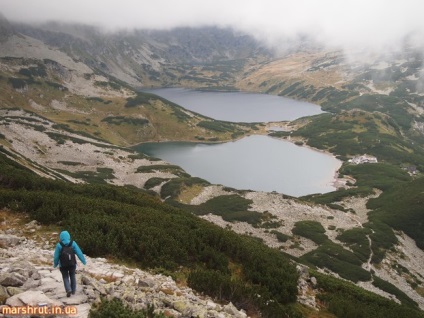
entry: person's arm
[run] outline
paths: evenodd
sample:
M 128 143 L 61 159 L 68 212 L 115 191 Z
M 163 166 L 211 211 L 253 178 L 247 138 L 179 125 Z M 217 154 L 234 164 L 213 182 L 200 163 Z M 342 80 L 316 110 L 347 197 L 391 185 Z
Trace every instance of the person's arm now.
M 59 242 L 56 246 L 54 254 L 54 268 L 56 268 L 57 267 L 59 263 L 59 259 L 61 248 L 61 246 Z
M 74 240 L 73 245 L 73 247 L 76 254 L 80 260 L 85 266 L 86 264 L 86 260 L 84 256 L 84 255 L 76 242 Z

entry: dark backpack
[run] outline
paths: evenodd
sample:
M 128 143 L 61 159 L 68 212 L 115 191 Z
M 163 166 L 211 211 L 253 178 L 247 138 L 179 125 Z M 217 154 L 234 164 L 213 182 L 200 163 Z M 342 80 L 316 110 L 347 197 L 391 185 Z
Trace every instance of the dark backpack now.
M 62 247 L 62 248 L 59 259 L 60 259 L 60 263 L 61 267 L 71 267 L 75 265 L 76 265 L 76 260 L 75 253 L 72 247 L 73 241 L 69 241 L 71 242 L 67 245 L 66 245 L 61 242 L 60 243 Z

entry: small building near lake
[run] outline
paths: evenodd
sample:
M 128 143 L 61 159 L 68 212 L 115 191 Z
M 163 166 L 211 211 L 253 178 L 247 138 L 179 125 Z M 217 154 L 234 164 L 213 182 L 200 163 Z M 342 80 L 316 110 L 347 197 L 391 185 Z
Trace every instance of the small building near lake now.
M 374 163 L 378 163 L 378 161 L 376 157 L 370 155 L 364 154 L 365 155 L 357 156 L 356 156 L 349 160 L 348 162 L 356 164 Z

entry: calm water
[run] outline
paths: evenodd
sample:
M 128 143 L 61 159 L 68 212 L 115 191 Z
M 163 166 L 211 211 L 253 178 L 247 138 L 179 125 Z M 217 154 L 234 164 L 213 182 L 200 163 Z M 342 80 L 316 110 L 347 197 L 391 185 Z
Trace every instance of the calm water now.
M 332 156 L 303 147 L 296 146 L 292 143 L 283 140 L 279 140 L 266 136 L 255 135 L 233 142 L 218 144 L 208 144 L 177 142 L 150 143 L 137 146 L 137 150 L 152 156 L 161 158 L 169 162 L 180 166 L 191 175 L 202 178 L 214 184 L 220 184 L 239 189 L 245 189 L 270 192 L 274 191 L 298 197 L 304 195 L 315 193 L 324 193 L 336 190 L 332 185 L 335 172 L 340 167 L 341 162 Z
M 341 163 L 333 157 L 304 147 L 297 146 L 289 142 L 275 139 L 265 136 L 250 136 L 238 141 L 220 144 L 209 144 L 174 142 L 145 144 L 138 146 L 138 150 L 149 155 L 160 158 L 182 167 L 186 171 L 193 176 L 203 178 L 214 184 L 220 184 L 239 189 L 246 189 L 269 192 L 274 191 L 294 196 L 300 196 L 315 193 L 323 193 L 335 190 L 332 184 L 335 172 L 340 167 Z M 180 88 L 166 88 L 147 91 L 165 98 L 195 112 L 215 119 L 236 122 L 257 122 L 290 121 L 301 117 L 314 115 L 322 113 L 319 106 L 286 98 L 262 94 L 256 94 L 236 92 L 209 92 L 192 90 Z
M 284 121 L 290 121 L 301 117 L 319 114 L 323 112 L 319 106 L 310 103 L 297 101 L 287 98 L 277 96 L 262 94 L 235 92 L 213 92 L 201 91 L 179 88 L 160 88 L 162 89 L 145 90 L 145 91 L 156 94 L 173 102 L 187 109 L 218 120 L 237 122 L 261 122 Z

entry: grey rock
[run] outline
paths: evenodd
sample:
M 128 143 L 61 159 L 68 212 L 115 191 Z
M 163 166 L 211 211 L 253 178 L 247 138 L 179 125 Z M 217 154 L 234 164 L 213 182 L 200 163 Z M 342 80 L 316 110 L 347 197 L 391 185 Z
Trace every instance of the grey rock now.
M 182 317 L 182 314 L 179 312 L 173 309 L 168 308 L 164 310 L 165 314 L 165 316 L 169 317 L 173 317 L 178 318 Z M 155 311 L 155 313 L 159 313 L 159 311 Z
M 106 296 L 107 294 L 105 288 L 96 281 L 94 279 L 90 279 L 88 276 L 84 275 L 82 275 L 81 278 L 81 283 L 84 285 L 92 286 L 94 290 L 97 290 L 102 296 Z
M 129 303 L 134 303 L 136 298 L 135 291 L 130 289 L 126 291 L 125 291 L 123 295 L 122 294 L 122 299 L 123 299 Z
M 91 308 L 91 304 L 85 303 L 86 304 L 81 304 L 76 306 L 78 314 L 76 317 L 79 318 L 83 318 L 88 317 L 89 312 Z
M 41 280 L 35 280 L 32 278 L 30 278 L 24 283 L 22 287 L 24 290 L 33 289 L 34 289 L 40 286 L 41 284 Z
M 226 317 L 225 314 L 214 310 L 210 310 L 209 312 L 208 310 L 208 317 L 219 318 L 224 318 Z
M 316 308 L 316 302 L 315 297 L 312 296 L 300 295 L 297 297 L 297 301 L 302 304 L 313 308 Z
M 9 234 L 0 234 L 0 246 L 8 247 L 12 247 L 18 245 L 24 239 L 21 237 L 19 237 L 15 235 Z
M 200 307 L 193 307 L 191 311 L 191 316 L 194 317 L 203 318 L 207 318 L 208 316 L 208 312 L 206 308 Z
M 18 295 L 17 295 L 10 297 L 7 299 L 5 304 L 8 306 L 15 307 L 22 306 L 26 305 L 18 298 Z
M 9 297 L 10 296 L 7 291 L 7 288 L 0 285 L 0 299 L 3 300 Z
M 230 303 L 224 306 L 223 307 L 224 312 L 228 313 L 229 314 L 234 317 L 239 318 L 244 318 L 248 316 L 243 312 L 239 311 L 238 310 L 230 301 Z
M 41 303 L 51 305 L 60 306 L 63 304 L 62 303 L 56 300 L 51 299 L 45 295 L 42 291 L 36 291 L 30 290 L 12 297 L 10 298 L 16 297 L 23 303 L 26 305 L 32 306 L 36 306 Z
M 185 316 L 186 315 L 189 313 L 189 305 L 186 301 L 180 300 L 179 301 L 175 301 L 172 305 L 173 309 L 174 309 L 179 312 L 183 315 Z
M 314 287 L 317 285 L 317 279 L 315 277 L 311 277 L 310 279 L 311 283 Z
M 217 304 L 214 302 L 209 300 L 208 302 L 207 300 L 206 307 L 210 310 L 216 310 L 217 308 Z
M 9 273 L 10 272 L 15 273 L 19 273 L 27 279 L 32 276 L 34 275 L 36 277 L 40 277 L 37 273 L 37 272 L 36 268 L 25 260 L 18 260 L 10 265 Z
M 144 279 L 140 279 L 138 282 L 138 286 L 140 287 L 144 287 L 151 288 L 155 286 L 155 282 L 151 279 L 146 278 Z
M 40 272 L 39 274 L 38 271 L 34 271 L 36 272 L 33 272 L 30 278 L 34 280 L 40 280 L 41 278 Z
M 0 276 L 0 285 L 5 286 L 12 286 L 17 287 L 21 286 L 25 283 L 26 279 L 24 276 L 18 273 L 14 272 L 10 273 L 5 273 Z
M 87 296 L 83 294 L 78 294 L 80 295 L 73 295 L 69 298 L 67 297 L 60 300 L 66 305 L 79 305 L 87 302 L 88 301 L 88 297 Z
M 13 296 L 24 292 L 25 290 L 23 288 L 13 287 L 9 286 L 8 288 L 7 286 L 7 293 L 10 295 L 8 296 Z

